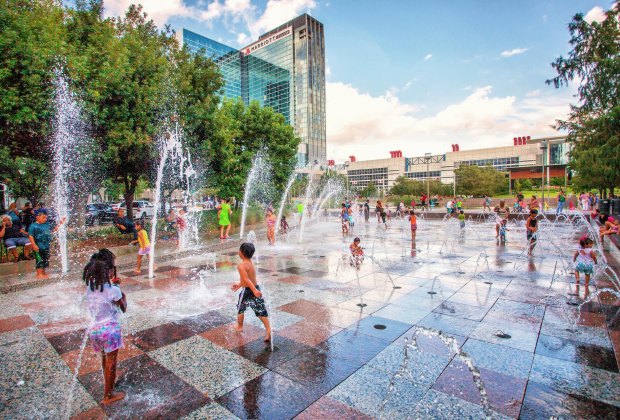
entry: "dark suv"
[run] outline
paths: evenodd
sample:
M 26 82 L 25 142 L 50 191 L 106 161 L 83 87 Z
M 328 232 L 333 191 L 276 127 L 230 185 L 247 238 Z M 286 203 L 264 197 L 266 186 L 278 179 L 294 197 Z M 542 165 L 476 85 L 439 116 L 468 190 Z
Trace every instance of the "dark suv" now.
M 97 225 L 107 223 L 111 223 L 116 216 L 116 213 L 109 205 L 101 203 L 97 203 L 93 204 L 88 204 L 86 207 L 85 223 L 89 226 Z

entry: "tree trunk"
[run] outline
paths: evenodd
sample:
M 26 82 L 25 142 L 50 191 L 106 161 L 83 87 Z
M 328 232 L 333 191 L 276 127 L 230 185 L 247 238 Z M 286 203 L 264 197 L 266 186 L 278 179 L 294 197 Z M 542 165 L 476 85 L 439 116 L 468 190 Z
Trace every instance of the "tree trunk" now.
M 125 177 L 124 182 L 124 186 L 125 188 L 124 193 L 124 197 L 126 205 L 126 217 L 133 221 L 133 203 L 135 195 L 135 191 L 137 186 L 137 179 L 133 178 Z

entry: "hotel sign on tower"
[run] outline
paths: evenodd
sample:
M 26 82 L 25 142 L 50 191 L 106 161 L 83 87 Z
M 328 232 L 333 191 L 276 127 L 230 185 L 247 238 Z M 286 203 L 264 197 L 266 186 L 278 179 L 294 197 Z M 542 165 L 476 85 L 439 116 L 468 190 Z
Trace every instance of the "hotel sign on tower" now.
M 292 35 L 292 27 L 289 27 L 275 34 L 271 35 L 252 44 L 246 47 L 241 49 L 243 55 L 247 56 L 254 52 L 259 50 L 271 44 L 284 38 Z

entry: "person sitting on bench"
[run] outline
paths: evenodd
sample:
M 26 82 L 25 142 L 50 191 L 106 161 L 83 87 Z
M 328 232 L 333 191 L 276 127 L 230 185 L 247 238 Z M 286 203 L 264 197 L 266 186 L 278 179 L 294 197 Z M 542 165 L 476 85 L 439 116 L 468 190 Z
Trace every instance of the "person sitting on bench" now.
M 114 220 L 114 224 L 118 229 L 121 234 L 133 234 L 133 239 L 130 243 L 130 245 L 136 244 L 138 241 L 138 237 L 136 229 L 134 224 L 129 218 L 125 217 L 124 210 L 119 208 L 117 216 Z

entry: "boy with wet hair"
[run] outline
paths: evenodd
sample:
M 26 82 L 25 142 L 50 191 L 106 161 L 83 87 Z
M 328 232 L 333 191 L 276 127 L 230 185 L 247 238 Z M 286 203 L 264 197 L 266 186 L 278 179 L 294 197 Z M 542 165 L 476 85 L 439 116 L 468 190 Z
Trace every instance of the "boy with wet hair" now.
M 244 314 L 248 306 L 253 310 L 255 314 L 261 321 L 265 327 L 267 334 L 263 340 L 268 343 L 271 339 L 271 329 L 267 311 L 264 299 L 256 278 L 256 271 L 253 263 L 251 259 L 255 252 L 255 246 L 251 243 L 243 243 L 240 247 L 238 254 L 242 261 L 237 267 L 240 277 L 240 281 L 231 286 L 231 290 L 235 292 L 241 288 L 244 290 L 240 293 L 237 308 L 238 312 L 237 323 L 234 328 L 239 332 L 243 330 Z
M 42 208 L 35 211 L 35 223 L 31 224 L 28 231 L 29 239 L 36 257 L 36 279 L 45 279 L 49 278 L 45 270 L 49 267 L 50 250 L 50 246 L 52 239 L 52 233 L 55 233 L 60 227 L 65 222 L 66 218 L 61 219 L 59 223 L 53 228 L 51 228 L 48 222 L 48 213 L 46 209 Z

